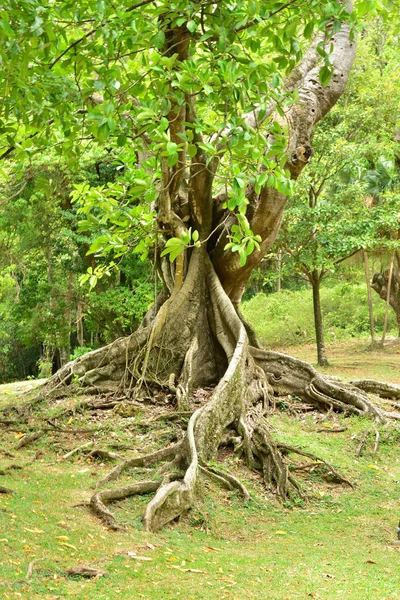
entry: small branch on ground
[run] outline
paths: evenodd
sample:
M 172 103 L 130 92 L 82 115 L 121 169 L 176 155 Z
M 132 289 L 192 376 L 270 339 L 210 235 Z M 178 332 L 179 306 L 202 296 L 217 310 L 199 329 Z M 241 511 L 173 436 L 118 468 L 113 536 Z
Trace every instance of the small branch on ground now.
M 62 456 L 59 460 L 61 462 L 65 460 L 76 453 L 92 445 L 93 445 L 93 440 L 82 445 L 77 447 L 71 451 Z
M 120 459 L 124 458 L 119 454 L 115 453 L 102 449 L 93 449 L 93 450 L 89 452 L 88 456 L 91 457 L 99 457 L 103 459 L 107 458 L 111 460 Z
M 375 434 L 375 441 L 373 450 L 373 454 L 376 454 L 377 452 L 380 438 L 380 434 L 378 429 L 376 429 Z
M 343 432 L 347 430 L 347 427 L 342 427 L 332 428 L 325 427 L 317 429 L 317 433 L 334 433 Z
M 82 565 L 78 565 L 80 566 L 73 567 L 65 571 L 64 572 L 66 576 L 71 577 L 94 578 L 105 576 L 107 573 L 104 571 L 96 569 Z
M 27 572 L 25 578 L 27 580 L 29 580 L 32 576 L 34 567 L 37 562 L 44 560 L 43 558 L 39 558 L 32 561 L 28 564 Z
M 365 430 L 362 435 L 358 446 L 355 453 L 356 457 L 359 457 L 360 455 L 367 438 L 370 432 L 369 430 Z
M 44 432 L 45 431 L 41 430 L 31 434 L 27 434 L 19 440 L 15 447 L 15 449 L 20 449 L 23 447 L 25 447 L 38 439 L 44 435 Z

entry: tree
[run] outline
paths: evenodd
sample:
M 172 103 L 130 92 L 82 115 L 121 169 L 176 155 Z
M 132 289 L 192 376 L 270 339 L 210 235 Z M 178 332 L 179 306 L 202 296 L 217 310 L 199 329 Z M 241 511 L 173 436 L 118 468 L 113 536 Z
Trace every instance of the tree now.
M 191 391 L 200 386 L 214 385 L 212 396 L 191 416 L 184 440 L 155 454 L 119 465 L 112 478 L 125 467 L 167 460 L 162 484 L 153 481 L 95 494 L 91 504 L 109 526 L 117 526 L 104 502 L 141 492 L 157 491 L 146 510 L 145 527 L 155 530 L 187 510 L 193 503 L 198 479 L 204 475 L 248 494 L 235 478 L 208 466 L 224 439 L 238 438 L 248 466 L 261 470 L 267 485 L 274 485 L 281 500 L 302 490 L 289 470 L 286 454 L 300 451 L 272 440 L 264 417 L 273 385 L 283 386 L 310 401 L 357 414 L 381 414 L 362 391 L 320 377 L 309 364 L 260 348 L 250 327 L 240 318 L 239 305 L 249 275 L 276 239 L 287 197 L 311 155 L 311 135 L 315 124 L 325 116 L 343 92 L 355 54 L 350 5 L 337 2 L 299 4 L 294 0 L 285 4 L 240 1 L 235 4 L 182 1 L 123 3 L 56 3 L 45 9 L 32 0 L 9 6 L 9 23 L 2 22 L 8 44 L 2 45 L 4 89 L 14 90 L 4 103 L 8 144 L 2 154 L 23 161 L 43 146 L 53 144 L 74 161 L 88 144 L 103 143 L 115 151 L 121 163 L 121 176 L 114 183 L 97 189 L 80 185 L 73 197 L 86 217 L 84 227 L 104 227 L 103 237 L 90 250 L 120 256 L 131 251 L 152 256 L 164 285 L 138 332 L 79 358 L 63 367 L 50 381 L 44 393 L 56 393 L 77 382 L 87 391 L 102 392 L 125 388 L 126 393 L 138 395 L 149 387 L 175 390 L 179 410 L 190 410 Z M 361 2 L 360 10 L 364 15 L 371 3 Z
M 317 349 L 318 365 L 328 366 L 328 360 L 326 355 L 320 294 L 321 283 L 326 275 L 335 271 L 339 264 L 354 254 L 373 239 L 374 229 L 369 210 L 361 201 L 360 186 L 347 187 L 345 197 L 340 198 L 339 194 L 322 193 L 324 184 L 329 175 L 329 171 L 325 169 L 323 175 L 318 179 L 318 173 L 313 172 L 311 184 L 309 179 L 305 182 L 310 184 L 307 196 L 298 198 L 297 203 L 287 210 L 281 230 L 278 245 L 287 255 L 285 267 L 289 273 L 294 271 L 302 275 L 312 288 L 314 319 Z
M 392 252 L 392 267 L 373 275 L 371 288 L 376 291 L 383 300 L 392 306 L 396 316 L 400 337 L 400 267 L 399 234 L 400 210 L 398 188 L 399 190 L 399 176 L 397 162 L 380 157 L 376 164 L 375 169 L 370 169 L 365 176 L 368 183 L 368 191 L 376 205 L 373 212 L 384 213 L 386 207 L 388 212 L 380 230 L 381 247 Z M 396 267 L 394 267 L 394 257 L 396 261 Z M 383 335 L 382 344 L 384 339 Z

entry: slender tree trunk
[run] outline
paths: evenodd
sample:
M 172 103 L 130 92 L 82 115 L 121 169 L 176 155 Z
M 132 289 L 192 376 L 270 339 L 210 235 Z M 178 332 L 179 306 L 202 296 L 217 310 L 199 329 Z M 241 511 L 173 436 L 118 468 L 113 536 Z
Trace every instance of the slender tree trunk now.
M 328 366 L 329 364 L 326 356 L 324 336 L 323 321 L 320 296 L 320 279 L 318 274 L 315 270 L 312 275 L 311 281 L 313 293 L 313 306 L 315 330 L 317 347 L 318 365 L 323 366 Z
M 62 367 L 67 364 L 70 360 L 70 346 L 68 345 L 69 346 L 64 346 L 59 348 L 60 364 L 61 368 Z
M 282 252 L 280 251 L 278 251 L 277 260 L 277 269 L 278 275 L 276 285 L 276 291 L 279 292 L 281 291 L 281 276 L 282 256 Z
M 388 318 L 388 314 L 390 302 L 391 289 L 393 272 L 395 254 L 393 251 L 391 258 L 390 266 L 389 271 L 388 282 L 386 302 L 384 325 L 381 343 L 382 347 L 384 345 L 387 329 Z
M 370 323 L 371 340 L 373 345 L 375 342 L 374 320 L 373 313 L 371 288 L 369 268 L 368 254 L 364 249 L 363 253 L 365 268 L 365 274 L 367 287 L 369 315 Z
M 76 326 L 78 346 L 82 347 L 85 345 L 84 340 L 83 318 L 83 306 L 81 302 L 78 302 L 77 311 L 77 317 Z

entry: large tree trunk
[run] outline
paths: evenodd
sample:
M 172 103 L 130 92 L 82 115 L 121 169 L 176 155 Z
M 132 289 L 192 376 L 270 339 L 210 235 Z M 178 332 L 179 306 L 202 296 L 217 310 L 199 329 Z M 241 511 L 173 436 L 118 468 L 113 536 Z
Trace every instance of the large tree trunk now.
M 390 290 L 389 303 L 395 312 L 399 335 L 400 338 L 400 268 L 398 267 L 393 270 L 393 272 Z M 386 303 L 387 298 L 389 278 L 389 268 L 383 272 L 374 274 L 372 282 L 372 287 Z

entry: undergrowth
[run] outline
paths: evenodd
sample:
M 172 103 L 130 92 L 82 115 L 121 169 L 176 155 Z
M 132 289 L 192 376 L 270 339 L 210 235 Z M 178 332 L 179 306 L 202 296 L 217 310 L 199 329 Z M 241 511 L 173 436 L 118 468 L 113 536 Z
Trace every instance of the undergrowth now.
M 315 341 L 312 295 L 311 288 L 296 291 L 282 290 L 278 293 L 267 295 L 261 292 L 242 305 L 242 312 L 253 326 L 262 344 L 266 347 L 281 347 L 297 345 Z M 347 340 L 355 337 L 360 338 L 367 338 L 369 334 L 369 320 L 366 285 L 360 284 L 341 283 L 333 286 L 326 286 L 321 288 L 321 300 L 324 319 L 325 338 L 327 343 L 339 340 Z M 377 336 L 382 333 L 385 313 L 385 303 L 374 293 L 373 298 L 374 316 Z M 388 326 L 389 334 L 397 335 L 395 314 L 390 307 Z

